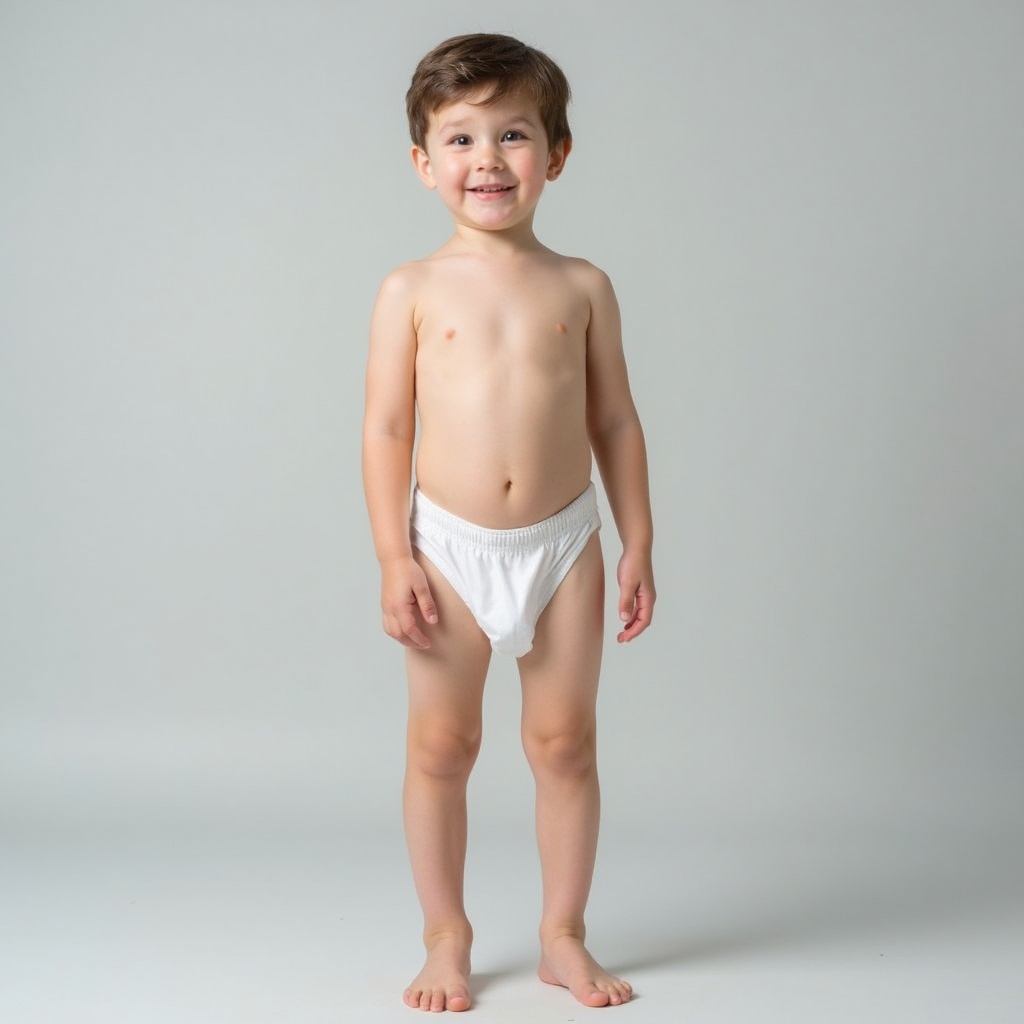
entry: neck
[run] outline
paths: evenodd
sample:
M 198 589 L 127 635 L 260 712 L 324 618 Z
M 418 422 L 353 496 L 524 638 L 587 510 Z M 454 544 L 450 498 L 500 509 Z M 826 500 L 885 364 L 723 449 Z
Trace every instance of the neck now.
M 491 231 L 471 227 L 456 223 L 454 235 L 450 243 L 464 249 L 491 255 L 507 255 L 529 251 L 537 251 L 544 248 L 533 232 L 532 223 L 523 223 L 507 230 Z

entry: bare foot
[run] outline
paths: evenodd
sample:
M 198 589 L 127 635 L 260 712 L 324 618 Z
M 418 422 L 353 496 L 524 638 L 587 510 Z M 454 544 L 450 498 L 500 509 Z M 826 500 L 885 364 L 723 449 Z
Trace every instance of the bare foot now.
M 574 997 L 584 1005 L 592 1007 L 619 1005 L 630 1000 L 633 988 L 627 983 L 607 973 L 588 953 L 581 940 L 571 936 L 561 936 L 544 944 L 538 974 L 543 982 L 568 988 Z
M 468 982 L 470 971 L 469 953 L 471 940 L 460 936 L 444 935 L 428 945 L 427 957 L 424 967 L 403 994 L 404 1002 L 410 1007 L 426 1011 L 439 1012 L 446 1010 L 460 1012 L 470 1009 L 471 1000 Z

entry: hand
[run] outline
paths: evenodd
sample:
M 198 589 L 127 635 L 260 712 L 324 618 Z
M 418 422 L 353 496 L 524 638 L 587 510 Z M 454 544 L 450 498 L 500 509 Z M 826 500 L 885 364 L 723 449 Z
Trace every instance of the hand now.
M 430 641 L 421 628 L 421 623 L 436 624 L 438 620 L 437 609 L 423 570 L 411 555 L 382 564 L 382 615 L 384 632 L 403 645 L 414 649 L 425 650 L 430 647 Z
M 624 627 L 617 635 L 618 643 L 630 642 L 650 625 L 656 596 L 650 554 L 634 554 L 627 551 L 622 556 L 617 567 L 617 578 L 620 590 L 619 605 L 619 615 Z

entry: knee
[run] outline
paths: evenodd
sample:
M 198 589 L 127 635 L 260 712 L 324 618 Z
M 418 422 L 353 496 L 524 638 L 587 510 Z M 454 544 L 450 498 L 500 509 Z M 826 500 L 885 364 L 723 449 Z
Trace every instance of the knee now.
M 594 769 L 596 762 L 596 737 L 594 728 L 574 728 L 540 735 L 528 735 L 524 737 L 524 748 L 534 774 L 559 777 L 577 777 L 587 775 Z
M 441 779 L 449 779 L 468 776 L 475 762 L 480 746 L 480 731 L 469 733 L 442 726 L 427 726 L 410 730 L 408 749 L 409 766 L 423 774 Z

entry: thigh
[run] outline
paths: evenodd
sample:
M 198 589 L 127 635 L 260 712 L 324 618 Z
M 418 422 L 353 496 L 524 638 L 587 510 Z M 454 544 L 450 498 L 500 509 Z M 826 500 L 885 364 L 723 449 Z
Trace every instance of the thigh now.
M 591 728 L 594 716 L 603 645 L 604 571 L 599 536 L 595 531 L 537 622 L 533 649 L 518 660 L 523 692 L 523 729 L 528 734 L 557 734 Z
M 409 686 L 410 725 L 417 721 L 449 724 L 453 728 L 479 729 L 483 689 L 491 654 L 490 643 L 465 604 L 443 575 L 425 555 L 416 550 L 415 556 L 425 573 L 438 610 L 438 622 L 425 629 L 432 645 L 425 651 L 406 648 L 406 663 Z

